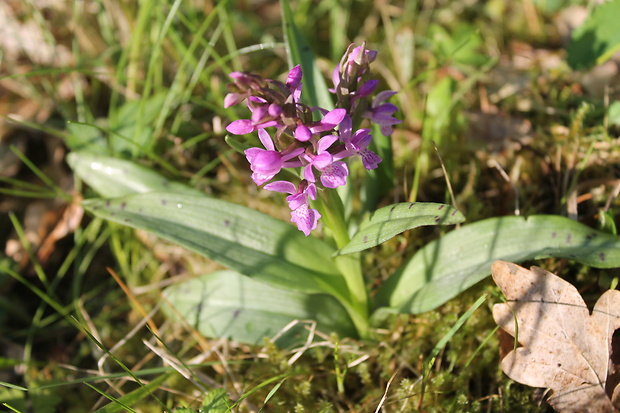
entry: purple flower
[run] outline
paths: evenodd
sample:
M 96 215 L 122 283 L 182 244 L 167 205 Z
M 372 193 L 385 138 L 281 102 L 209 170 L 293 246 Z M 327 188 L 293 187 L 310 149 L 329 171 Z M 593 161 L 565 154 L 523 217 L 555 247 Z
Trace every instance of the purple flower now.
M 350 117 L 346 116 L 340 125 L 340 139 L 345 145 L 345 151 L 341 154 L 347 156 L 360 155 L 362 159 L 363 165 L 367 170 L 375 169 L 382 160 L 377 154 L 367 148 L 372 139 L 369 129 L 358 129 L 352 136 L 352 121 Z
M 296 223 L 298 229 L 308 236 L 312 230 L 316 229 L 321 214 L 315 209 L 309 208 L 308 199 L 316 200 L 316 185 L 303 179 L 297 188 L 293 183 L 286 181 L 276 181 L 269 184 L 265 185 L 265 189 L 278 192 L 282 192 L 292 194 L 287 197 L 287 201 L 291 210 L 291 222 Z
M 333 129 L 343 120 L 347 113 L 345 109 L 341 108 L 337 108 L 325 113 L 321 121 L 315 122 L 311 124 L 309 128 L 312 133 L 315 134 L 320 132 L 329 131 Z
M 348 88 L 352 82 L 361 80 L 362 75 L 366 72 L 370 64 L 376 59 L 377 51 L 365 49 L 365 44 L 352 48 L 353 45 L 350 45 L 339 65 L 337 65 L 332 74 L 332 80 L 335 87 L 329 91 L 336 94 L 342 81 L 344 81 L 344 87 Z M 346 93 L 353 93 L 353 90 L 347 90 Z
M 228 85 L 231 92 L 226 95 L 224 99 L 224 107 L 227 108 L 237 104 L 249 97 L 254 89 L 258 88 L 265 83 L 263 79 L 258 76 L 242 72 L 236 72 L 238 71 L 230 73 L 230 76 L 233 80 L 234 84 Z
M 274 177 L 284 167 L 293 167 L 300 166 L 299 160 L 295 161 L 290 160 L 298 156 L 305 150 L 302 148 L 296 148 L 286 153 L 276 151 L 273 141 L 269 135 L 263 128 L 258 131 L 259 137 L 266 149 L 256 148 L 258 147 L 250 148 L 244 151 L 246 157 L 250 164 L 250 169 L 253 171 L 252 178 L 257 185 L 261 185 Z
M 309 141 L 312 137 L 313 134 L 311 130 L 305 125 L 302 124 L 297 126 L 297 127 L 293 133 L 293 135 L 297 140 L 301 142 L 305 142 Z
M 299 157 L 308 164 L 303 168 L 303 175 L 306 180 L 310 182 L 315 182 L 315 177 L 313 171 L 313 167 L 321 172 L 320 180 L 324 187 L 329 188 L 336 188 L 346 184 L 346 178 L 348 175 L 348 168 L 346 164 L 338 159 L 342 159 L 331 154 L 328 150 L 338 139 L 338 135 L 327 135 L 320 139 L 316 145 L 316 154 L 306 152 Z
M 367 109 L 363 116 L 369 119 L 376 124 L 380 125 L 380 129 L 383 135 L 389 136 L 393 133 L 393 129 L 392 125 L 400 123 L 402 121 L 392 116 L 398 109 L 398 107 L 391 103 L 382 103 L 397 92 L 388 90 L 378 93 L 374 99 L 371 107 Z
M 336 109 L 330 110 L 310 107 L 300 101 L 302 90 L 302 70 L 300 65 L 293 67 L 288 73 L 284 82 L 241 72 L 230 73 L 234 83 L 227 85 L 229 92 L 223 100 L 226 108 L 245 101 L 251 113 L 248 119 L 241 119 L 231 122 L 226 128 L 229 133 L 241 135 L 257 131 L 263 147 L 248 148 L 244 151 L 252 172 L 252 180 L 266 189 L 289 194 L 286 199 L 291 210 L 291 219 L 306 236 L 317 227 L 320 216 L 319 211 L 310 207 L 310 201 L 316 199 L 318 185 L 327 189 L 333 189 L 346 184 L 349 172 L 345 158 L 360 155 L 363 165 L 368 170 L 377 168 L 382 159 L 368 148 L 372 139 L 369 128 L 353 130 L 352 118 L 361 121 L 360 116 L 380 125 L 382 133 L 389 136 L 393 133 L 393 126 L 401 121 L 392 116 L 399 108 L 386 101 L 396 92 L 386 91 L 379 93 L 371 100 L 379 82 L 371 79 L 368 73 L 370 65 L 377 57 L 377 52 L 367 49 L 364 42 L 361 46 L 350 45 L 333 74 L 334 89 L 329 89 L 337 95 Z M 288 181 L 269 182 L 284 168 L 295 168 L 301 167 L 301 181 L 298 186 Z M 315 121 L 313 116 L 316 109 L 322 114 L 320 121 Z M 275 127 L 271 136 L 265 129 L 270 127 Z
M 297 65 L 291 69 L 287 77 L 286 84 L 290 91 L 293 96 L 293 100 L 298 103 L 301 94 L 302 86 L 301 81 L 303 74 L 302 70 L 300 65 Z
M 360 99 L 369 95 L 372 93 L 378 84 L 378 80 L 370 80 L 366 82 L 358 89 L 358 90 L 351 93 L 352 97 L 352 100 Z

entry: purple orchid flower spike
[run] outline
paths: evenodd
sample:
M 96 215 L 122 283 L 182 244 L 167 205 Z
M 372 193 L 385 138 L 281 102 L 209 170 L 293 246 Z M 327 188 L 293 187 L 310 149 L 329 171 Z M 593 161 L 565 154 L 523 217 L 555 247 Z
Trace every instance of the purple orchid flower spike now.
M 382 133 L 388 136 L 393 133 L 393 126 L 401 121 L 392 116 L 398 109 L 395 105 L 386 101 L 396 93 L 392 91 L 379 92 L 371 101 L 379 82 L 369 78 L 369 66 L 377 58 L 377 52 L 366 48 L 365 42 L 360 46 L 350 45 L 332 75 L 334 89 L 329 89 L 337 95 L 336 109 L 330 110 L 320 107 L 312 108 L 301 101 L 303 72 L 300 65 L 293 67 L 288 73 L 284 82 L 241 72 L 230 73 L 234 83 L 227 85 L 229 92 L 223 100 L 226 108 L 245 101 L 251 113 L 250 119 L 238 119 L 226 126 L 228 133 L 240 135 L 256 132 L 264 148 L 256 147 L 244 150 L 252 172 L 252 180 L 258 185 L 264 185 L 265 189 L 289 194 L 286 199 L 291 210 L 291 219 L 306 236 L 317 227 L 320 216 L 319 211 L 310 207 L 310 200 L 316 200 L 318 188 L 329 190 L 346 184 L 350 172 L 344 158 L 359 155 L 365 168 L 369 170 L 377 168 L 382 159 L 368 147 L 373 139 L 369 129 L 353 129 L 353 120 L 360 121 L 364 118 L 379 125 Z M 293 182 L 283 181 L 269 182 L 284 168 L 296 168 L 301 167 L 301 181 L 297 187 Z M 314 120 L 315 109 L 322 114 L 320 120 Z M 276 130 L 272 135 L 265 130 L 271 126 Z
M 307 164 L 303 170 L 303 175 L 306 180 L 310 182 L 315 182 L 315 177 L 313 171 L 313 167 L 321 172 L 320 180 L 323 186 L 327 188 L 336 188 L 345 185 L 348 174 L 348 168 L 346 164 L 338 159 L 343 159 L 338 155 L 334 156 L 328 150 L 338 139 L 338 135 L 327 135 L 320 139 L 316 145 L 316 154 L 305 153 L 300 156 Z
M 316 200 L 316 185 L 302 179 L 297 189 L 294 184 L 288 181 L 276 181 L 269 184 L 265 185 L 265 189 L 277 192 L 282 192 L 292 194 L 287 197 L 287 201 L 291 210 L 291 222 L 295 223 L 300 231 L 301 231 L 307 236 L 317 227 L 319 218 L 322 216 L 316 209 L 310 208 L 308 199 Z
M 379 92 L 374 99 L 371 107 L 367 109 L 363 116 L 369 119 L 376 124 L 380 125 L 380 129 L 383 135 L 390 136 L 393 132 L 393 125 L 400 123 L 402 121 L 392 116 L 398 109 L 396 105 L 387 102 L 383 104 L 388 98 L 397 93 L 396 91 L 388 91 Z
M 305 150 L 302 148 L 296 148 L 291 150 L 286 153 L 276 151 L 273 141 L 268 133 L 263 129 L 258 131 L 259 138 L 266 149 L 256 148 L 258 147 L 250 148 L 244 151 L 245 155 L 250 164 L 250 168 L 253 172 L 252 179 L 258 186 L 270 180 L 284 167 L 296 167 L 301 165 L 299 160 L 296 161 L 291 159 L 298 157 Z

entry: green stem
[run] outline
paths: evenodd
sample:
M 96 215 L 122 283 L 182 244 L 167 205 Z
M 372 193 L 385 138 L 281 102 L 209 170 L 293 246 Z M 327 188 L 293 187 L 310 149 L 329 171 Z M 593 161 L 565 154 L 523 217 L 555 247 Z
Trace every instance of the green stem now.
M 345 293 L 338 297 L 352 319 L 361 338 L 366 338 L 368 334 L 369 302 L 368 295 L 361 267 L 360 256 L 359 254 L 350 254 L 334 257 L 334 262 L 344 277 L 348 288 L 348 298 Z M 317 208 L 321 214 L 324 224 L 331 232 L 337 247 L 340 249 L 349 243 L 350 239 L 344 217 L 344 208 L 338 193 L 334 190 L 327 189 L 320 192 L 317 202 Z

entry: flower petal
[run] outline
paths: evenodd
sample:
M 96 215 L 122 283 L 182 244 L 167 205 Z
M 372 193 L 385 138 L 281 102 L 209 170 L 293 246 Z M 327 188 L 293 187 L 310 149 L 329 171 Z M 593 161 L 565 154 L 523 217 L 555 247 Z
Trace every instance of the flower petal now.
M 275 181 L 266 185 L 265 185 L 264 189 L 276 192 L 280 192 L 285 193 L 294 194 L 297 190 L 294 184 L 288 181 L 282 181 L 284 180 L 280 181 Z
M 256 172 L 253 172 L 251 176 L 255 184 L 259 186 L 268 181 L 272 179 L 275 175 L 276 174 L 264 174 Z
M 327 113 L 320 122 L 326 128 L 322 130 L 328 130 L 332 129 L 341 122 L 347 113 L 346 109 L 342 108 L 337 108 Z
M 374 107 L 388 99 L 390 97 L 397 93 L 396 91 L 386 90 L 377 94 L 374 99 L 373 102 L 372 106 Z
M 250 133 L 255 130 L 254 126 L 250 120 L 244 119 L 240 119 L 242 120 L 237 120 L 230 123 L 226 128 L 227 131 L 233 134 L 238 135 L 242 135 Z
M 303 74 L 302 70 L 300 65 L 297 65 L 291 69 L 287 77 L 286 84 L 291 90 L 295 89 L 300 84 Z
M 320 178 L 322 184 L 327 188 L 336 188 L 342 186 L 346 184 L 346 178 L 348 175 L 348 169 L 345 163 L 341 161 L 337 161 L 329 165 L 329 166 L 322 170 L 322 174 Z
M 312 230 L 316 229 L 318 223 L 318 219 L 322 216 L 316 209 L 309 208 L 306 203 L 295 210 L 291 212 L 291 221 L 297 224 L 298 229 L 304 233 L 304 235 L 308 236 Z
M 298 125 L 293 134 L 295 138 L 299 141 L 304 142 L 309 141 L 312 137 L 312 133 L 310 129 L 306 126 L 304 125 Z
M 237 104 L 241 102 L 246 98 L 246 94 L 236 93 L 229 93 L 225 96 L 224 101 L 224 108 L 228 108 Z
M 326 151 L 327 149 L 331 147 L 334 142 L 338 140 L 338 135 L 326 135 L 319 140 L 317 146 L 317 153 L 321 154 L 321 153 Z
M 361 156 L 363 165 L 365 169 L 369 170 L 377 168 L 379 163 L 383 160 L 371 150 L 366 149 L 359 152 Z
M 271 137 L 268 132 L 263 129 L 259 129 L 258 131 L 258 135 L 259 139 L 265 148 L 268 150 L 274 151 L 275 149 L 273 141 Z

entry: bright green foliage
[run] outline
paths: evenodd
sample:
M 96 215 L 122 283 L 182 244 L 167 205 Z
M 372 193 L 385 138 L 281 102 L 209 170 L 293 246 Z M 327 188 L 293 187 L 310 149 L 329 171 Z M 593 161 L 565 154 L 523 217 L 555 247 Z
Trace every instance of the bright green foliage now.
M 429 203 L 400 203 L 381 208 L 372 213 L 369 220 L 361 226 L 360 230 L 353 236 L 350 243 L 337 252 L 341 255 L 361 251 L 376 246 L 409 229 L 427 225 L 449 225 L 463 222 L 466 218 L 455 208 L 445 204 Z
M 167 179 L 152 169 L 134 162 L 118 158 L 99 155 L 87 152 L 73 152 L 67 155 L 67 161 L 77 175 L 99 194 L 107 198 L 113 198 L 138 193 L 157 191 L 177 192 L 193 195 L 203 194 L 199 191 L 184 184 Z
M 165 94 L 157 94 L 146 99 L 127 102 L 120 107 L 115 117 L 110 119 L 109 125 L 101 121 L 92 124 L 80 123 L 68 123 L 69 134 L 66 141 L 70 148 L 74 151 L 87 150 L 93 153 L 104 153 L 136 157 L 143 156 L 153 150 L 156 140 L 154 135 L 153 125 L 163 106 Z
M 491 218 L 468 225 L 428 244 L 414 255 L 406 264 L 399 268 L 387 282 L 383 284 L 378 294 L 378 304 L 403 312 L 419 313 L 433 309 L 454 297 L 490 274 L 490 265 L 497 260 L 520 262 L 530 259 L 551 257 L 566 258 L 600 268 L 611 268 L 620 266 L 620 238 L 593 229 L 568 218 L 557 216 L 540 215 L 526 218 L 520 217 L 509 217 Z
M 572 68 L 577 70 L 582 69 L 587 69 L 604 62 L 610 58 L 616 51 L 620 50 L 620 30 L 618 30 L 618 16 L 620 16 L 620 0 L 612 0 L 601 4 L 595 7 L 590 15 L 583 25 L 576 29 L 572 35 L 570 43 L 567 50 L 568 54 L 567 61 Z
M 21 221 L 30 240 L 34 229 L 25 223 L 43 198 L 70 201 L 98 193 L 101 198 L 83 203 L 92 211 L 75 231 L 57 242 L 61 261 L 38 262 L 35 244 L 19 254 L 34 257 L 24 265 L 6 251 L 0 276 L 0 376 L 0 406 L 18 411 L 133 411 L 221 412 L 250 410 L 312 412 L 375 411 L 384 398 L 384 412 L 546 412 L 532 400 L 532 391 L 508 380 L 498 368 L 498 338 L 487 308 L 475 300 L 484 294 L 498 301 L 498 289 L 482 281 L 496 257 L 518 260 L 555 256 L 542 264 L 560 267 L 594 298 L 602 289 L 618 287 L 617 269 L 599 271 L 591 267 L 617 266 L 617 201 L 611 180 L 618 168 L 617 136 L 620 108 L 612 87 L 609 104 L 593 100 L 557 49 L 561 36 L 556 19 L 573 0 L 397 2 L 298 0 L 279 3 L 256 1 L 111 0 L 102 2 L 14 2 L 21 12 L 13 20 L 33 30 L 11 32 L 2 44 L 28 45 L 40 27 L 44 37 L 37 46 L 37 57 L 70 51 L 71 63 L 35 61 L 8 48 L 2 59 L 5 119 L 1 157 L 3 206 L 16 213 L 3 225 L 6 240 Z M 254 71 L 274 79 L 295 62 L 304 64 L 304 96 L 326 107 L 324 81 L 348 42 L 364 42 L 381 53 L 375 77 L 395 91 L 403 126 L 389 139 L 373 138 L 384 161 L 368 180 L 351 169 L 352 183 L 344 200 L 349 233 L 355 241 L 360 219 L 380 206 L 413 198 L 446 202 L 447 192 L 433 143 L 442 157 L 457 200 L 469 223 L 433 242 L 442 231 L 422 229 L 406 232 L 368 251 L 341 256 L 364 272 L 370 326 L 368 340 L 358 340 L 345 304 L 350 297 L 334 259 L 335 249 L 324 229 L 325 240 L 304 240 L 290 223 L 267 217 L 281 214 L 283 199 L 248 190 L 247 161 L 224 143 L 223 125 L 241 114 L 221 107 L 230 71 Z M 574 35 L 567 57 L 574 68 L 587 69 L 606 60 L 617 47 L 618 0 L 592 6 L 590 18 Z M 318 332 L 336 331 L 333 336 L 316 335 L 314 345 L 298 354 L 265 340 L 262 347 L 201 338 L 193 330 L 260 343 L 259 324 L 271 339 L 293 318 L 318 319 Z M 512 190 L 487 162 L 496 160 L 512 178 L 522 210 L 530 214 L 566 214 L 566 201 L 575 189 L 580 219 L 608 233 L 604 236 L 584 225 L 556 216 L 493 218 L 512 213 L 512 204 L 501 199 Z M 63 183 L 71 178 L 60 159 L 64 182 L 60 183 L 43 147 L 59 138 L 71 153 L 67 159 L 78 179 L 89 187 L 76 197 Z M 119 366 L 121 361 L 145 383 L 172 371 L 167 382 L 144 389 Z M 515 144 L 509 125 L 531 123 L 528 139 Z M 169 280 L 175 283 L 164 292 L 190 326 L 177 321 L 160 293 Z M 235 270 L 204 274 L 216 265 L 191 251 L 198 251 Z M 102 339 L 98 347 L 68 320 L 76 320 Z M 192 381 L 174 370 L 207 353 L 210 358 L 189 366 Z M 298 330 L 277 342 L 282 346 L 307 338 L 307 332 Z M 113 269 L 137 299 L 133 303 L 105 268 Z M 238 151 L 257 145 L 245 136 L 228 142 Z M 187 247 L 188 251 L 121 224 L 155 233 Z M 159 331 L 148 330 L 137 304 L 150 314 Z M 101 355 L 109 348 L 119 362 L 108 360 L 95 375 Z M 218 302 L 204 301 L 198 288 L 217 292 Z M 189 203 L 157 205 L 160 194 Z M 14 154 L 20 153 L 20 174 L 10 175 Z M 404 227 L 386 217 L 384 226 Z M 415 316 L 394 313 L 430 310 Z M 21 111 L 34 106 L 36 118 Z M 242 224 L 231 229 L 221 219 Z M 550 237 L 554 227 L 563 238 Z M 214 328 L 232 322 L 227 331 Z M 487 116 L 469 118 L 482 110 Z
M 202 411 L 205 413 L 225 413 L 230 411 L 230 407 L 233 404 L 228 395 L 225 389 L 214 389 L 205 395 L 202 404 Z
M 276 343 L 283 348 L 303 342 L 307 339 L 308 333 L 304 328 L 310 320 L 317 322 L 317 328 L 321 331 L 335 332 L 344 337 L 356 336 L 355 328 L 346 312 L 334 298 L 325 294 L 308 294 L 288 289 L 279 289 L 232 271 L 217 271 L 172 286 L 166 289 L 164 295 L 173 306 L 174 310 L 167 309 L 168 315 L 175 319 L 180 315 L 182 320 L 208 337 L 227 337 L 253 344 L 260 344 L 264 337 L 280 336 Z M 288 330 L 282 330 L 291 323 Z
M 56 411 L 56 406 L 61 402 L 61 398 L 49 391 L 39 391 L 25 392 L 18 390 L 0 386 L 0 403 L 4 404 L 13 411 L 22 412 L 26 412 L 30 410 L 42 413 L 52 413 Z
M 230 268 L 272 285 L 308 293 L 331 293 L 336 295 L 347 290 L 330 257 L 334 251 L 329 245 L 314 237 L 306 237 L 291 225 L 249 208 L 205 196 L 196 196 L 167 192 L 150 192 L 106 200 L 87 200 L 82 205 L 97 216 L 129 226 L 146 230 L 217 261 Z

